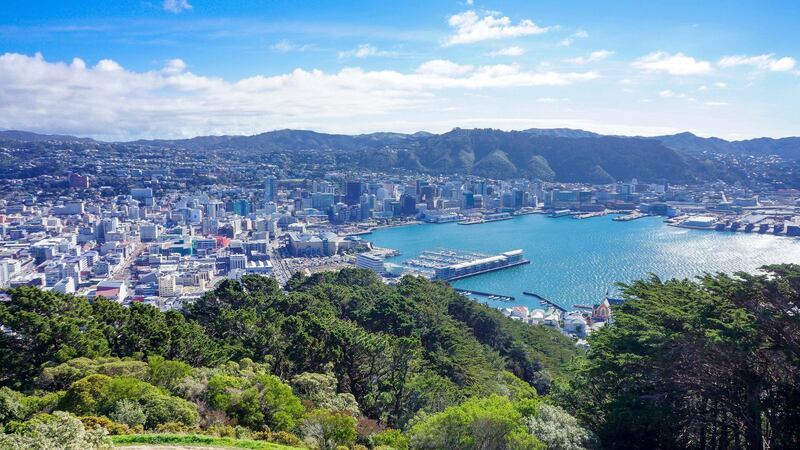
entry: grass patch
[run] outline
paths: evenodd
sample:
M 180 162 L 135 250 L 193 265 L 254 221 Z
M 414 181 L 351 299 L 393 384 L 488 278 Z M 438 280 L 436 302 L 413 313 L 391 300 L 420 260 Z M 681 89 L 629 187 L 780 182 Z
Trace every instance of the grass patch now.
M 134 434 L 132 435 L 121 435 L 111 436 L 113 442 L 116 446 L 137 445 L 172 445 L 216 447 L 261 450 L 294 450 L 298 448 L 267 442 L 248 439 L 240 439 L 225 437 L 220 437 L 192 434 Z

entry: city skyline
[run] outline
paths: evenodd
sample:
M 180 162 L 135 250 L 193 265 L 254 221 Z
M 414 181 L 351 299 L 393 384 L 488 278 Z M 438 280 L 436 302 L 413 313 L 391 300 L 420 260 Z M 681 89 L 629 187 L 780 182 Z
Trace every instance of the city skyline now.
M 600 10 L 589 2 L 571 2 L 568 8 L 554 2 L 436 2 L 424 5 L 407 5 L 319 2 L 312 6 L 284 3 L 171 1 L 66 4 L 40 1 L 38 9 L 12 0 L 0 15 L 0 127 L 46 133 L 65 133 L 102 139 L 175 138 L 219 134 L 254 134 L 275 129 L 299 128 L 338 133 L 445 131 L 455 127 L 512 129 L 572 127 L 606 134 L 655 135 L 689 131 L 702 136 L 742 139 L 762 136 L 781 137 L 800 134 L 793 122 L 800 92 L 800 74 L 790 36 L 800 20 L 787 1 L 769 8 L 746 4 L 675 2 L 646 6 L 622 1 Z

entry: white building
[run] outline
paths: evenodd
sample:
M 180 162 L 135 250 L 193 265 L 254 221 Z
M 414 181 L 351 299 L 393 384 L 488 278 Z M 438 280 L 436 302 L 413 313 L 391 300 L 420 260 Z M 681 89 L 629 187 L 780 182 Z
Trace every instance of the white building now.
M 384 271 L 384 261 L 383 257 L 372 253 L 367 252 L 365 253 L 359 253 L 356 258 L 355 265 L 360 268 L 367 269 L 371 270 L 381 275 Z
M 66 277 L 61 280 L 53 286 L 53 291 L 65 294 L 73 294 L 76 290 L 75 280 L 71 277 Z
M 169 275 L 163 275 L 159 277 L 158 281 L 159 297 L 170 297 L 178 295 L 180 293 L 177 284 L 175 275 L 167 274 Z

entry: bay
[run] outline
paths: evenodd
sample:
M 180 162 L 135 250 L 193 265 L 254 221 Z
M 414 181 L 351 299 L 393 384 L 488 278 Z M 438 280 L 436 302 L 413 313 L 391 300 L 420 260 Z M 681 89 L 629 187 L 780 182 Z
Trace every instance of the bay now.
M 426 249 L 447 248 L 493 254 L 521 248 L 531 264 L 501 270 L 456 281 L 453 286 L 516 297 L 512 303 L 487 302 L 494 306 L 518 304 L 541 309 L 539 301 L 532 297 L 523 295 L 523 291 L 534 292 L 569 309 L 574 304 L 595 304 L 608 292 L 613 296 L 618 293 L 617 282 L 628 282 L 655 274 L 662 278 L 692 278 L 706 273 L 746 271 L 753 272 L 763 265 L 777 263 L 800 263 L 800 239 L 766 235 L 683 229 L 667 226 L 660 217 L 649 217 L 627 222 L 614 222 L 610 216 L 579 220 L 568 218 L 550 218 L 537 213 L 503 221 L 475 225 L 429 224 L 380 229 L 365 238 L 379 246 L 399 250 L 401 255 L 386 261 L 397 262 L 413 258 Z

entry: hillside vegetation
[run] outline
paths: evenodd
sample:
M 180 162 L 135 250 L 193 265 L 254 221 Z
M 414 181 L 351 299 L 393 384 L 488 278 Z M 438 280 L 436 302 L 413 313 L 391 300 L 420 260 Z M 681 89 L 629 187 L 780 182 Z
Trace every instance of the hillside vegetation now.
M 227 281 L 182 312 L 161 310 L 137 303 L 127 308 L 100 298 L 90 304 L 86 299 L 26 288 L 11 290 L 12 301 L 0 305 L 0 359 L 0 402 L 7 405 L 0 419 L 8 431 L 25 436 L 30 421 L 55 422 L 54 411 L 64 411 L 79 417 L 88 431 L 97 425 L 114 434 L 150 432 L 201 432 L 223 436 L 249 437 L 284 444 L 326 448 L 364 444 L 406 448 L 414 436 L 437 437 L 428 421 L 445 414 L 484 416 L 483 406 L 469 406 L 470 399 L 485 399 L 501 409 L 521 409 L 520 414 L 503 418 L 505 425 L 518 431 L 514 438 L 535 447 L 541 444 L 525 427 L 525 418 L 533 413 L 554 378 L 577 354 L 571 340 L 550 329 L 528 327 L 457 294 L 446 284 L 409 277 L 396 286 L 383 285 L 370 271 L 352 270 L 293 278 L 284 293 L 272 277 L 244 276 L 242 283 Z M 440 448 L 436 442 L 418 439 L 417 448 Z M 458 438 L 465 443 L 476 439 L 469 433 Z
M 800 448 L 800 265 L 768 266 L 761 275 L 708 275 L 697 280 L 661 280 L 655 277 L 622 286 L 625 303 L 614 310 L 615 322 L 590 335 L 588 353 L 577 352 L 571 340 L 551 329 L 521 324 L 455 293 L 447 284 L 407 276 L 396 286 L 383 285 L 371 272 L 353 269 L 291 279 L 284 293 L 272 278 L 247 275 L 241 282 L 227 281 L 182 312 L 165 312 L 139 303 L 128 308 L 100 299 L 90 304 L 85 299 L 27 288 L 11 290 L 12 301 L 0 303 L 0 448 L 104 448 L 114 443 L 226 443 L 245 448 L 271 448 L 268 444 L 317 449 L 378 449 L 561 450 L 608 449 L 787 450 Z

